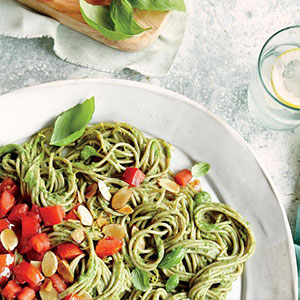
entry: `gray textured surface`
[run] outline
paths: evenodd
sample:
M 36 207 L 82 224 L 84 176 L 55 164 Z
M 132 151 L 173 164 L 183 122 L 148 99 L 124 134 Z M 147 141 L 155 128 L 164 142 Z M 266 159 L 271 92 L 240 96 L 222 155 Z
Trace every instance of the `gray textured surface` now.
M 131 71 L 125 70 L 116 74 L 108 74 L 70 64 L 56 57 L 52 49 L 53 43 L 51 39 L 17 39 L 0 36 L 0 95 L 20 88 L 46 82 L 75 78 L 98 77 L 96 78 L 109 77 L 127 79 L 145 82 L 170 89 L 186 96 L 202 104 L 222 118 L 238 132 L 249 144 L 274 182 L 276 189 L 285 208 L 292 228 L 294 227 L 297 206 L 300 202 L 299 194 L 300 190 L 299 181 L 300 160 L 298 155 L 300 146 L 299 129 L 288 132 L 278 132 L 266 130 L 253 122 L 248 112 L 246 91 L 251 71 L 255 65 L 259 51 L 266 39 L 274 32 L 284 27 L 300 23 L 300 5 L 299 1 L 281 0 L 253 0 L 249 1 L 233 0 L 221 0 L 194 1 L 192 13 L 189 17 L 185 39 L 172 68 L 166 76 L 160 77 L 146 77 Z

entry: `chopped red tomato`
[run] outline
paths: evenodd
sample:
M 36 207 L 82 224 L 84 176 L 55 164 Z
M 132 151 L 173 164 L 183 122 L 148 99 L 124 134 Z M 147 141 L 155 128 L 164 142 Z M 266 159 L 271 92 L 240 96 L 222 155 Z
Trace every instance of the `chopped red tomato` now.
M 2 218 L 4 219 L 0 219 L 0 233 L 5 229 L 11 229 L 15 226 L 10 222 L 9 222 L 7 218 Z
M 107 237 L 99 241 L 95 250 L 96 250 L 96 254 L 101 258 L 115 254 L 119 252 L 122 248 L 123 244 L 122 240 L 112 237 Z
M 23 239 L 27 239 L 32 237 L 37 234 L 40 233 L 41 227 L 40 229 L 40 225 L 35 216 L 23 216 L 21 219 L 22 233 L 22 237 Z
M 69 212 L 66 216 L 66 220 L 73 219 L 73 220 L 77 220 L 79 219 L 76 214 L 77 210 L 77 208 L 78 208 L 80 204 L 79 203 L 75 205 L 74 208 L 73 207 L 71 211 L 69 211 Z
M 84 253 L 76 244 L 70 243 L 64 243 L 66 244 L 61 244 L 57 246 L 57 254 L 62 258 L 60 259 L 64 259 L 68 260 L 73 259 L 78 256 Z
M 35 216 L 39 222 L 40 223 L 42 222 L 42 218 L 39 208 L 40 207 L 34 204 L 31 209 L 29 213 L 28 211 L 28 215 L 31 216 Z
M 8 217 L 8 220 L 12 222 L 20 222 L 22 216 L 26 216 L 29 208 L 27 204 L 22 204 L 20 203 L 13 207 L 13 208 L 10 213 Z
M 141 170 L 137 168 L 129 167 L 128 169 L 127 167 L 122 177 L 122 180 L 126 182 L 131 186 L 134 187 L 138 186 L 144 181 L 145 175 Z
M 175 175 L 175 179 L 176 183 L 182 186 L 186 186 L 192 178 L 192 174 L 190 170 L 186 169 L 184 169 L 182 170 Z
M 38 253 L 44 253 L 49 250 L 50 250 L 51 246 L 50 245 L 50 241 L 47 234 L 45 233 L 41 233 L 34 236 L 30 239 L 30 242 L 34 250 Z
M 90 185 L 86 188 L 85 194 L 85 198 L 88 199 L 92 198 L 96 193 L 98 189 L 98 187 L 97 183 L 94 183 Z
M 58 274 L 55 274 L 49 278 L 51 279 L 54 289 L 55 288 L 58 293 L 60 293 L 64 291 L 67 287 L 67 285 Z
M 35 297 L 35 293 L 34 289 L 33 289 L 29 287 L 24 287 L 20 293 L 18 295 L 17 299 L 20 300 L 32 300 L 36 299 Z
M 12 272 L 12 268 L 14 264 L 15 260 L 15 256 L 12 254 L 3 254 L 1 255 L 0 256 L 0 285 L 3 286 L 8 280 Z
M 80 300 L 80 297 L 76 294 L 73 294 L 69 295 L 62 299 L 65 300 Z
M 54 206 L 48 207 L 40 207 L 39 209 L 42 216 L 43 221 L 45 225 L 46 226 L 50 226 L 58 224 L 62 222 L 65 216 L 65 212 L 62 206 L 58 205 Z
M 22 289 L 15 280 L 10 280 L 5 287 L 1 292 L 1 294 L 4 298 L 8 300 L 12 300 L 16 298 L 18 293 L 19 293 L 23 290 Z
M 88 3 L 94 5 L 109 6 L 111 4 L 111 0 L 87 0 Z
M 17 247 L 18 251 L 20 254 L 24 254 L 28 252 L 32 249 L 32 246 L 30 242 L 29 244 L 29 239 L 27 239 L 21 238 L 20 240 L 19 238 L 19 243 Z
M 15 203 L 15 199 L 14 195 L 9 192 L 6 190 L 4 190 L 0 197 L 0 218 L 6 217 L 4 216 L 11 210 Z
M 26 282 L 30 285 L 32 286 L 36 286 L 40 284 L 44 278 L 42 274 L 39 270 L 29 263 L 23 260 L 19 265 L 15 265 L 13 268 L 13 273 L 16 277 L 17 281 L 21 283 Z
M 35 249 L 30 249 L 30 250 L 26 252 L 26 256 L 28 261 L 42 261 L 43 258 L 45 253 L 39 253 L 34 250 Z
M 0 194 L 1 194 L 5 191 L 7 191 L 16 197 L 17 196 L 19 192 L 19 188 L 18 187 L 12 178 L 7 178 L 3 180 L 0 185 Z

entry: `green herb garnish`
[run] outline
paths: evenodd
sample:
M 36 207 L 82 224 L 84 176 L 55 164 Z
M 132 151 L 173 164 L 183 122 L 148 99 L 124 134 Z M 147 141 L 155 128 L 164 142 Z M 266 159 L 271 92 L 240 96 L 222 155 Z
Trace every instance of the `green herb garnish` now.
M 191 172 L 192 170 L 192 176 L 195 177 L 203 176 L 204 175 L 208 173 L 206 172 L 208 172 L 210 168 L 210 164 L 209 164 L 205 162 L 200 162 L 198 163 L 193 166 Z
M 132 271 L 131 275 L 133 284 L 135 288 L 136 289 L 142 291 L 146 291 L 150 288 L 149 277 L 147 272 L 138 268 L 136 268 Z
M 181 262 L 184 257 L 186 253 L 186 249 L 179 247 L 166 254 L 161 261 L 158 266 L 158 268 L 163 269 L 168 269 L 173 267 L 177 265 Z
M 179 276 L 176 274 L 172 275 L 167 281 L 165 287 L 167 292 L 171 292 L 173 290 L 178 286 L 179 282 Z

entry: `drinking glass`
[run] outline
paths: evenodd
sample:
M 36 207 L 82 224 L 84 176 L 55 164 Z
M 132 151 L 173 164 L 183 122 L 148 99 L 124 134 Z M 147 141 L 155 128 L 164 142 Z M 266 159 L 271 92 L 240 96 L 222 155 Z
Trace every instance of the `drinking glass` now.
M 264 126 L 264 127 L 275 130 L 289 130 L 300 126 L 300 108 L 295 105 L 287 103 L 283 103 L 275 94 L 275 92 L 271 82 L 271 77 L 272 69 L 277 58 L 283 53 L 292 49 L 300 48 L 300 26 L 292 26 L 283 29 L 277 32 L 266 41 L 260 52 L 257 65 L 252 75 L 248 89 L 248 105 L 250 113 L 256 121 Z M 296 78 L 299 80 L 299 87 L 300 85 L 300 78 Z

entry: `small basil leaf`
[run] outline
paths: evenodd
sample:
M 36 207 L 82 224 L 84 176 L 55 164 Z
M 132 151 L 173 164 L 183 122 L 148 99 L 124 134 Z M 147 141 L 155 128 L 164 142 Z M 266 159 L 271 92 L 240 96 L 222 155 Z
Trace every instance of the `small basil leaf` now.
M 85 161 L 91 157 L 92 156 L 98 155 L 97 154 L 97 153 L 96 149 L 92 147 L 87 145 L 88 146 L 84 146 L 82 150 L 81 149 L 80 158 L 84 161 Z
M 105 37 L 112 40 L 121 40 L 126 39 L 132 37 L 132 34 L 126 34 L 120 31 L 116 31 L 115 25 L 112 19 L 109 6 L 97 5 L 93 5 L 89 4 L 84 0 L 79 0 L 81 12 L 83 18 L 87 24 L 101 33 Z
M 142 291 L 146 291 L 150 288 L 149 277 L 147 272 L 146 271 L 136 268 L 132 271 L 131 275 L 133 284 L 135 288 L 136 289 Z
M 210 164 L 209 164 L 205 162 L 200 162 L 196 164 L 192 167 L 192 173 L 193 177 L 197 177 L 205 175 L 209 170 L 210 168 Z
M 126 0 L 112 0 L 111 5 L 110 14 L 113 21 L 115 25 L 115 30 L 118 31 L 122 32 L 126 34 L 133 35 L 139 34 L 149 29 L 144 29 L 139 26 L 136 22 L 133 17 L 133 10 L 131 4 Z
M 166 254 L 161 261 L 158 266 L 159 268 L 164 269 L 168 269 L 173 267 L 177 265 L 181 262 L 184 257 L 186 253 L 186 249 L 179 247 Z
M 173 290 L 178 286 L 179 282 L 179 276 L 176 274 L 172 275 L 167 281 L 165 286 L 167 292 L 171 292 Z
M 195 195 L 194 202 L 195 207 L 196 207 L 201 204 L 206 203 L 212 202 L 211 201 L 211 195 L 208 193 L 204 191 L 202 191 L 200 192 Z
M 50 144 L 57 146 L 64 146 L 69 144 L 79 138 L 83 133 L 87 125 L 90 121 L 94 112 L 95 106 L 94 97 L 86 100 L 82 103 L 75 106 L 69 109 L 58 116 L 55 122 L 54 129 L 51 138 Z
M 132 7 L 137 8 L 143 10 L 157 10 L 164 11 L 173 10 L 185 12 L 186 11 L 186 7 L 184 1 L 185 0 L 166 0 L 162 1 L 154 0 L 129 0 L 130 4 L 131 2 Z

